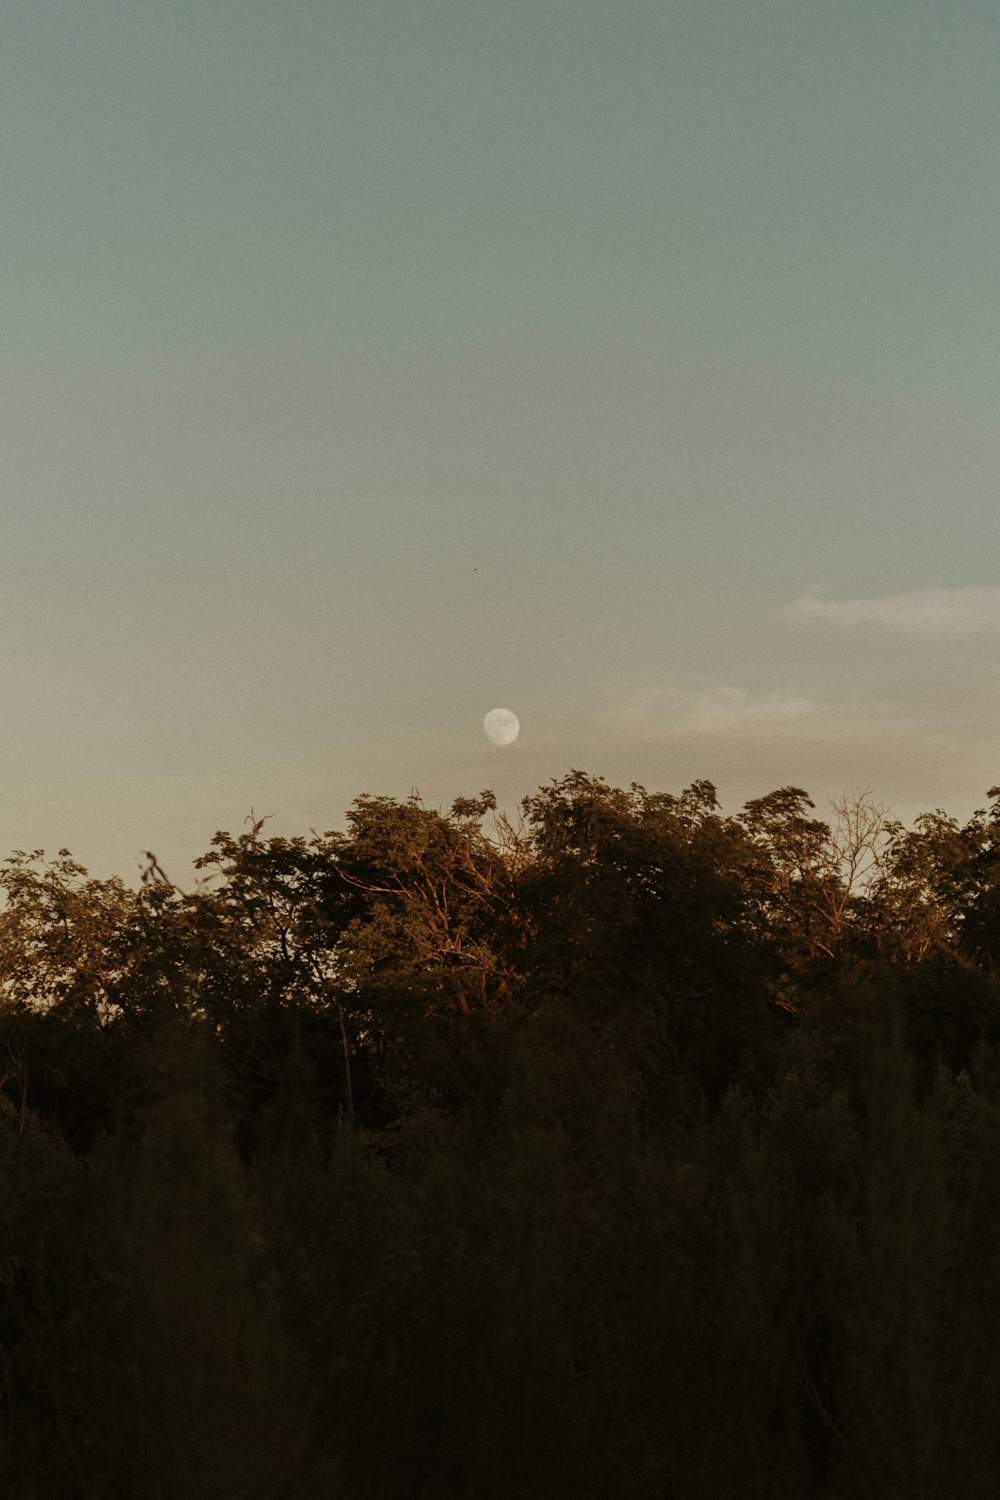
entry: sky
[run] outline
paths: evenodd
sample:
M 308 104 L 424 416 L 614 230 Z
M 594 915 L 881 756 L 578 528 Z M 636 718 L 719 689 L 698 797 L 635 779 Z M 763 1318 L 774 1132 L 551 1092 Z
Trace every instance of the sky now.
M 904 821 L 937 805 L 966 818 L 1000 779 L 1000 295 L 1000 11 L 993 3 L 882 0 L 313 0 L 8 0 L 0 17 L 0 750 L 0 850 L 68 847 L 95 875 L 136 881 L 147 848 L 181 885 L 218 828 L 239 832 L 252 808 L 276 835 L 337 828 L 357 794 L 420 795 L 433 807 L 490 787 L 507 807 L 572 768 L 669 792 L 708 777 L 727 811 L 787 783 L 805 787 L 823 813 L 843 790 L 866 785 Z M 496 705 L 517 713 L 522 734 L 507 748 L 487 743 L 481 720 Z

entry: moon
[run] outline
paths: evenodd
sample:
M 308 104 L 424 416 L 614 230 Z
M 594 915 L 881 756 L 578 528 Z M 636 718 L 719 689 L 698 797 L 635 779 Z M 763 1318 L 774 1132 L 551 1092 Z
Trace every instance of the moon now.
M 511 744 L 518 736 L 520 728 L 519 720 L 511 710 L 504 708 L 494 708 L 486 714 L 483 723 L 484 734 L 493 745 L 504 746 Z

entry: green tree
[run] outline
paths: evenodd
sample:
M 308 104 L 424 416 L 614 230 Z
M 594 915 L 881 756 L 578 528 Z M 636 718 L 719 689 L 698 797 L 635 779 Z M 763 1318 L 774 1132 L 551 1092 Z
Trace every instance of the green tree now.
M 111 1119 L 121 1087 L 123 1059 L 111 1025 L 115 1012 L 112 994 L 123 973 L 119 934 L 136 910 L 138 897 L 117 879 L 96 880 L 64 849 L 47 861 L 42 850 L 14 852 L 0 870 L 0 887 L 6 900 L 0 915 L 0 1087 L 15 1103 L 23 1118 L 30 1107 L 60 1124 L 77 1144 L 89 1141 L 98 1125 Z
M 326 847 L 334 854 L 338 879 L 361 897 L 360 909 L 345 937 L 345 951 L 360 989 L 372 996 L 387 982 L 398 992 L 407 992 L 424 1013 L 468 1012 L 503 1003 L 506 982 L 491 941 L 491 928 L 509 901 L 509 871 L 503 844 L 486 836 L 481 819 L 497 807 L 493 793 L 486 791 L 478 799 L 458 798 L 448 816 L 424 807 L 416 794 L 403 803 L 387 797 L 359 797 L 348 814 L 348 833 L 326 835 Z
M 763 934 L 794 989 L 819 962 L 842 959 L 860 932 L 859 918 L 868 885 L 876 878 L 882 848 L 889 829 L 885 809 L 863 789 L 833 802 L 833 824 L 809 816 L 816 806 L 801 787 L 787 786 L 746 804 L 740 818 L 752 840 L 759 857 L 749 871 Z
M 968 902 L 968 868 L 976 847 L 954 818 L 939 809 L 919 815 L 911 829 L 896 820 L 886 823 L 887 843 L 882 851 L 878 875 L 869 889 L 869 924 L 878 951 L 909 963 L 921 963 L 933 955 L 957 949 Z

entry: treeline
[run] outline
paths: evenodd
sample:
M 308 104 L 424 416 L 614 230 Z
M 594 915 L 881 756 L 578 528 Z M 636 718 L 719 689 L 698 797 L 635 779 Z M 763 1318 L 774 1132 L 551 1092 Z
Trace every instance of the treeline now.
M 643 1500 L 794 1496 L 831 1500 L 994 1499 L 1000 1470 L 1000 791 L 963 826 L 938 809 L 905 828 L 859 792 L 821 818 L 803 790 L 787 786 L 725 817 L 708 781 L 671 796 L 572 773 L 525 800 L 517 821 L 498 814 L 491 794 L 457 800 L 448 814 L 381 796 L 356 799 L 343 830 L 290 839 L 267 836 L 265 820 L 214 838 L 193 892 L 175 887 L 150 854 L 140 889 L 92 878 L 67 853 L 15 852 L 0 873 L 0 1494 L 22 1500 L 492 1500 L 625 1496 Z

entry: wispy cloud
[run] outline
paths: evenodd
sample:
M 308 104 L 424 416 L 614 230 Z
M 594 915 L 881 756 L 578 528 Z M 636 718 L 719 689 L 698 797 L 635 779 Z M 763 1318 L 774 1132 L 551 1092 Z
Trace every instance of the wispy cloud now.
M 714 727 L 745 720 L 786 720 L 799 718 L 814 711 L 815 703 L 807 697 L 774 693 L 756 694 L 744 688 L 724 684 L 702 689 L 693 695 L 687 706 L 688 715 L 693 727 Z
M 1000 630 L 1000 587 L 961 587 L 957 588 L 929 588 L 866 598 L 833 599 L 817 593 L 800 597 L 791 607 L 792 616 L 799 618 L 809 618 L 845 629 L 870 627 L 915 636 L 958 637 Z
M 754 722 L 761 723 L 799 719 L 815 712 L 816 703 L 807 697 L 774 693 L 755 693 L 746 688 L 723 684 L 661 687 L 630 695 L 626 700 L 609 706 L 601 716 L 605 727 L 630 736 L 670 736 L 725 729 Z

